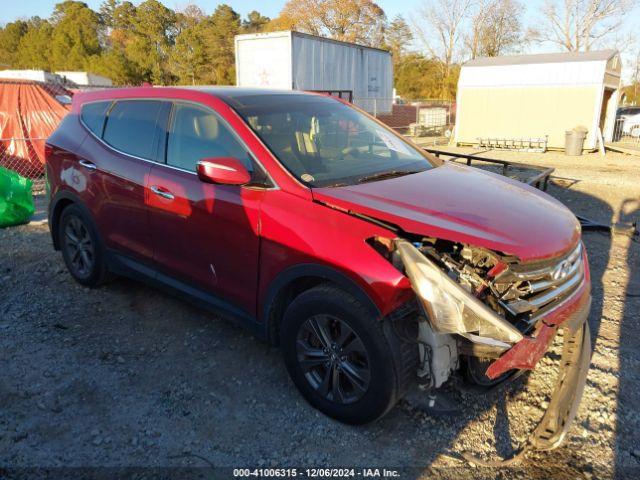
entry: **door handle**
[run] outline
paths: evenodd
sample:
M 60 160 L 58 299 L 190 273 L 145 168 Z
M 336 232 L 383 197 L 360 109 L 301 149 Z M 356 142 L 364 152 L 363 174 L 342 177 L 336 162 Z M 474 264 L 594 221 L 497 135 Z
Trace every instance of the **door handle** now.
M 173 200 L 174 199 L 174 195 L 170 192 L 160 188 L 161 187 L 155 186 L 151 186 L 150 188 L 152 192 L 164 198 L 169 200 Z
M 97 168 L 95 164 L 87 160 L 81 159 L 80 161 L 79 159 L 79 164 L 84 167 L 90 170 L 96 170 Z

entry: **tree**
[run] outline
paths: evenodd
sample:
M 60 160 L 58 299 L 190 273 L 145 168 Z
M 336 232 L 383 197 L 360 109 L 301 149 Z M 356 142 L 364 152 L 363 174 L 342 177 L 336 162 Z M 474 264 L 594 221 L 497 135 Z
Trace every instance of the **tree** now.
M 524 44 L 521 22 L 519 18 L 524 7 L 516 0 L 479 0 L 476 6 L 476 12 L 473 17 L 469 33 L 465 41 L 466 46 L 471 58 L 482 57 L 495 57 L 516 50 Z
M 416 33 L 429 54 L 440 61 L 441 69 L 441 95 L 450 98 L 449 85 L 451 81 L 452 67 L 458 56 L 460 41 L 463 36 L 464 23 L 471 18 L 473 4 L 472 0 L 430 0 L 425 3 L 420 11 L 414 24 Z
M 269 17 L 264 16 L 257 11 L 254 10 L 249 13 L 246 20 L 242 21 L 242 29 L 243 33 L 258 33 L 264 31 L 266 27 L 269 23 L 271 21 Z
M 202 82 L 209 68 L 209 61 L 204 33 L 203 22 L 206 16 L 200 8 L 194 5 L 189 5 L 177 16 L 177 25 L 178 33 L 175 40 L 175 44 L 170 55 L 170 64 L 172 73 L 180 84 L 198 84 Z
M 178 31 L 182 31 L 182 28 L 191 27 L 196 25 L 202 22 L 206 17 L 205 12 L 198 6 L 194 4 L 188 4 L 183 8 L 176 12 L 176 20 Z
M 176 15 L 174 11 L 169 9 L 156 0 L 145 0 L 135 9 L 135 13 L 130 20 L 132 36 L 126 45 L 126 56 L 135 64 L 143 80 L 159 84 L 170 84 L 173 80 L 168 63 L 169 56 L 175 40 L 176 30 Z
M 441 85 L 439 80 L 440 72 L 440 67 L 435 60 L 427 59 L 423 54 L 417 53 L 412 53 L 400 58 L 394 70 L 394 85 L 398 94 L 405 98 L 411 99 L 428 98 L 435 97 L 440 94 Z
M 138 85 L 144 80 L 141 75 L 135 64 L 129 60 L 123 50 L 119 49 L 107 49 L 99 56 L 94 56 L 89 59 L 86 65 L 86 69 L 91 72 L 105 76 L 111 79 L 115 85 Z
M 328 37 L 339 40 L 364 44 L 377 47 L 383 45 L 386 17 L 383 10 L 373 0 L 289 0 L 281 11 L 280 18 L 275 21 L 277 25 L 315 35 Z M 273 23 L 269 28 L 273 30 Z
M 18 46 L 15 65 L 15 68 L 51 70 L 51 48 L 53 28 L 50 22 L 37 17 L 34 17 L 27 21 L 27 31 L 22 37 Z
M 116 6 L 111 10 L 103 20 L 103 24 L 107 25 L 108 31 L 106 45 L 107 49 L 115 49 L 124 50 L 127 45 L 131 43 L 134 37 L 133 25 L 137 14 L 137 9 L 130 1 L 118 2 Z
M 387 27 L 385 33 L 385 42 L 386 46 L 391 52 L 394 66 L 397 66 L 407 50 L 408 45 L 413 41 L 413 34 L 409 26 L 401 15 L 397 15 Z
M 98 15 L 83 2 L 68 0 L 56 5 L 51 18 L 53 27 L 51 39 L 51 67 L 55 70 L 69 69 L 74 70 L 83 70 L 90 57 L 100 54 L 101 50 L 98 34 L 100 20 Z
M 91 57 L 87 68 L 96 73 L 109 77 L 117 85 L 136 85 L 148 79 L 140 66 L 129 57 L 126 49 L 135 41 L 135 34 L 133 30 L 133 25 L 136 14 L 136 8 L 130 1 L 112 0 L 105 0 L 100 7 L 101 30 L 99 34 L 102 51 L 99 58 Z
M 104 0 L 100 7 L 99 12 L 102 24 L 109 28 L 113 28 L 114 27 L 116 11 L 120 4 L 120 0 Z
M 209 59 L 209 70 L 207 79 L 210 83 L 230 85 L 235 84 L 235 52 L 234 37 L 240 32 L 241 24 L 240 15 L 229 6 L 224 4 L 218 6 L 212 15 L 204 21 L 203 29 L 203 37 L 205 41 L 206 49 L 206 53 Z
M 623 91 L 625 95 L 625 102 L 626 104 L 635 106 L 640 105 L 640 48 L 631 56 L 629 63 L 629 69 L 631 73 L 630 78 L 630 83 L 624 87 Z
M 117 7 L 113 10 L 111 27 L 115 30 L 130 30 L 137 15 L 137 8 L 129 1 L 118 2 Z
M 626 18 L 627 14 L 638 4 L 637 0 L 546 0 L 542 13 L 540 29 L 532 29 L 532 35 L 540 42 L 550 42 L 568 51 L 588 51 L 599 44 L 610 35 L 618 30 Z
M 17 54 L 21 39 L 28 32 L 28 23 L 22 20 L 18 20 L 7 24 L 4 28 L 0 28 L 0 67 L 4 68 L 9 67 L 14 67 L 17 62 Z
M 281 12 L 278 16 L 270 20 L 264 27 L 264 32 L 273 32 L 287 30 L 294 30 L 298 29 L 295 25 L 295 21 L 291 18 L 285 13 Z

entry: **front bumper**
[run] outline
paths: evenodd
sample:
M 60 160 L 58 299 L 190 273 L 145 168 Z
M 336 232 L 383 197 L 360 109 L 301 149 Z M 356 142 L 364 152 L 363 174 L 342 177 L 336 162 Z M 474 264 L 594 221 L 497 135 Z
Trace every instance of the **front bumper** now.
M 548 408 L 540 422 L 529 438 L 529 442 L 536 450 L 550 450 L 560 446 L 574 419 L 581 400 L 591 359 L 591 337 L 588 323 L 584 321 L 575 331 L 565 327 L 563 343 L 563 350 L 556 384 Z
M 548 349 L 559 328 L 575 331 L 586 322 L 590 309 L 591 301 L 590 284 L 587 279 L 572 296 L 539 321 L 533 335 L 525 337 L 489 366 L 486 373 L 489 378 L 493 379 L 510 370 L 517 369 L 533 369 Z
M 591 359 L 591 340 L 589 326 L 587 321 L 591 303 L 590 285 L 588 276 L 580 289 L 563 304 L 541 320 L 533 336 L 527 336 L 490 365 L 487 374 L 490 378 L 495 378 L 507 371 L 514 369 L 533 369 L 539 360 L 545 353 L 558 330 L 563 330 L 563 350 L 556 384 L 547 409 L 543 417 L 528 439 L 528 444 L 536 450 L 550 450 L 559 446 L 564 439 L 574 419 L 581 400 Z

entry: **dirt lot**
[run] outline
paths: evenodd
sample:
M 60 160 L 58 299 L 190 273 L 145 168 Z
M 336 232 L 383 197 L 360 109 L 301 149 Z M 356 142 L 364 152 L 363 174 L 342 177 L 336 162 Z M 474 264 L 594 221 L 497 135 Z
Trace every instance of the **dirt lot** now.
M 151 288 L 123 279 L 94 291 L 72 282 L 58 253 L 53 251 L 46 223 L 36 223 L 0 231 L 0 479 L 3 467 L 168 467 L 349 466 L 402 468 L 409 477 L 480 478 L 575 478 L 638 477 L 640 473 L 640 368 L 640 319 L 640 244 L 624 236 L 584 233 L 591 263 L 594 303 L 590 320 L 594 346 L 593 360 L 581 408 L 565 445 L 550 453 L 530 453 L 521 463 L 504 471 L 469 466 L 457 459 L 462 451 L 510 455 L 541 415 L 553 384 L 557 356 L 546 357 L 539 371 L 503 390 L 479 397 L 467 391 L 458 394 L 466 413 L 458 418 L 433 419 L 420 412 L 418 396 L 404 402 L 382 420 L 364 427 L 350 427 L 332 421 L 307 406 L 288 379 L 279 352 L 232 325 Z M 484 155 L 555 166 L 565 188 L 553 184 L 549 190 L 576 212 L 604 222 L 640 220 L 640 158 L 614 154 L 570 158 L 562 155 L 491 152 Z

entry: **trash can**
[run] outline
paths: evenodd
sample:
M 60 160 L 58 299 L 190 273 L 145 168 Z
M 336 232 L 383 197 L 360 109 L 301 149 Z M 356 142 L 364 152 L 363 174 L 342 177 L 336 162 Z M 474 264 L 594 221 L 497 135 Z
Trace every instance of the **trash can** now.
M 565 134 L 565 155 L 572 156 L 578 156 L 582 155 L 584 143 L 587 133 L 587 129 L 583 127 L 577 127 L 572 130 L 566 131 Z

